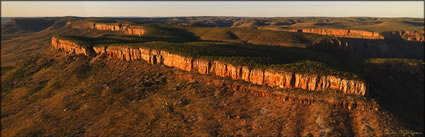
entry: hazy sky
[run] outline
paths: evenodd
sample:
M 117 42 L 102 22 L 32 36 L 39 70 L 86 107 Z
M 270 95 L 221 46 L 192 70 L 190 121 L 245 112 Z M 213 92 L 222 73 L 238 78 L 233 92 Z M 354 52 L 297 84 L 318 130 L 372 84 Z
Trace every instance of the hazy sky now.
M 381 17 L 424 17 L 424 1 L 394 2 L 387 1 L 377 2 L 363 2 L 359 1 L 345 2 L 313 2 L 309 1 L 293 2 L 288 1 L 272 2 L 215 2 L 211 1 L 185 2 L 150 2 L 146 1 L 122 2 L 113 1 L 109 2 L 105 1 L 93 2 L 76 1 L 58 2 L 5 2 L 1 1 L 1 17 L 40 16 L 263 16 L 267 17 L 316 16 L 330 16 L 337 17 L 358 16 Z

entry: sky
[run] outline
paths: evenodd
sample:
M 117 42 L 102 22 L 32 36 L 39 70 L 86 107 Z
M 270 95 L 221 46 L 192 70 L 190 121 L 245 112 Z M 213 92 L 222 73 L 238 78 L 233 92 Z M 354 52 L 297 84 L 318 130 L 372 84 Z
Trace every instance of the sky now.
M 364 1 L 330 1 L 326 2 L 322 1 L 315 2 L 309 1 L 301 1 L 297 2 L 289 1 L 276 1 L 262 2 L 256 1 L 246 2 L 194 1 L 169 2 L 163 1 L 158 2 L 140 1 L 129 1 L 125 2 L 111 1 L 61 1 L 52 2 L 44 1 L 29 1 L 23 2 L 1 1 L 1 17 L 18 17 L 51 16 L 80 16 L 85 17 L 126 16 L 149 17 L 186 16 L 235 16 L 258 17 L 310 17 L 314 16 L 329 17 L 415 17 L 424 18 L 424 1 L 409 1 L 405 2 L 383 1 L 378 2 Z

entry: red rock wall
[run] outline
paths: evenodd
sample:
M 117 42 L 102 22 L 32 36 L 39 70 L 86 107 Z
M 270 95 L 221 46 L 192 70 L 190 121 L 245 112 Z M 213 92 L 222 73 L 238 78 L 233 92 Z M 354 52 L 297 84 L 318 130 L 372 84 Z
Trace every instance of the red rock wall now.
M 82 54 L 88 56 L 91 54 L 90 49 L 86 48 L 83 46 L 77 43 L 66 40 L 57 39 L 56 37 L 52 37 L 52 48 L 55 49 L 59 50 L 64 51 L 67 53 L 72 54 Z
M 323 35 L 331 35 L 339 37 L 352 38 L 372 39 L 384 39 L 384 37 L 380 35 L 380 34 L 376 32 L 372 32 L 356 30 L 338 29 L 295 29 L 291 30 L 287 30 L 285 31 L 296 32 L 311 33 Z
M 383 32 L 382 35 L 384 35 L 385 38 L 397 39 L 401 39 L 409 41 L 413 41 L 424 42 L 425 40 L 425 32 L 423 31 L 396 31 L 394 32 Z
M 115 31 L 120 32 L 124 34 L 130 35 L 141 36 L 145 33 L 145 29 L 141 26 L 125 24 L 114 24 L 96 23 L 84 21 L 78 21 L 76 22 L 67 22 L 66 26 L 71 26 L 71 28 L 82 29 L 94 29 L 104 31 Z
M 384 56 L 393 56 L 397 55 L 392 47 L 394 47 L 394 44 L 389 43 L 384 41 L 385 40 L 374 40 L 360 39 L 338 38 L 331 38 L 329 39 L 324 39 L 318 42 L 312 43 L 313 44 L 307 47 L 309 48 L 324 51 L 334 51 L 339 52 L 341 51 L 346 52 L 350 52 L 355 53 L 360 55 L 369 56 L 381 57 Z M 412 46 L 410 47 L 414 48 L 418 47 Z M 416 55 L 411 55 L 414 56 Z
M 316 29 L 310 28 L 312 29 L 299 29 L 283 30 L 279 29 L 278 31 L 300 32 L 306 33 L 310 33 L 322 35 L 329 35 L 339 37 L 350 38 L 371 39 L 401 39 L 409 41 L 425 42 L 425 35 L 424 31 L 402 31 L 384 32 L 380 33 L 376 32 L 363 31 L 359 30 L 339 29 L 322 29 L 318 28 Z M 272 30 L 274 29 L 270 29 L 268 30 Z
M 211 65 L 212 65 L 210 61 L 206 60 L 197 59 L 195 63 L 197 67 L 195 68 L 198 73 L 203 74 L 209 74 L 211 70 Z
M 420 63 L 407 63 L 391 62 L 388 62 L 384 63 L 371 63 L 371 67 L 367 68 L 366 71 L 374 72 L 375 71 L 384 71 L 392 73 L 396 73 L 409 74 L 418 76 L 423 78 L 424 71 L 425 67 L 425 63 L 424 62 Z
M 367 101 L 366 98 L 361 98 L 353 97 L 343 98 L 335 96 L 328 96 L 324 97 L 316 96 L 311 96 L 307 94 L 294 94 L 289 92 L 285 92 L 280 89 L 273 89 L 273 91 L 283 91 L 281 92 L 271 92 L 270 88 L 266 87 L 249 84 L 244 84 L 240 81 L 233 81 L 231 82 L 225 78 L 224 82 L 228 84 L 223 85 L 223 80 L 214 78 L 208 78 L 208 80 L 204 80 L 198 81 L 203 83 L 207 85 L 222 86 L 226 87 L 233 90 L 235 92 L 241 92 L 248 93 L 252 94 L 256 96 L 269 97 L 277 99 L 285 102 L 298 103 L 308 105 L 316 103 L 325 103 L 329 104 L 333 107 L 340 109 L 346 109 L 351 110 L 355 109 L 362 110 L 373 110 L 377 111 L 381 108 L 378 104 L 371 102 Z M 191 81 L 199 79 L 200 75 L 196 75 L 192 73 L 188 73 L 176 72 L 180 78 L 187 79 L 185 80 Z
M 367 86 L 363 81 L 346 79 L 336 76 L 289 72 L 284 70 L 280 70 L 252 68 L 245 66 L 236 65 L 215 60 L 195 59 L 191 57 L 187 57 L 165 51 L 155 49 L 143 48 L 137 48 L 122 46 L 111 46 L 109 47 L 94 47 L 93 49 L 96 54 L 103 54 L 111 58 L 116 58 L 127 61 L 140 59 L 152 64 L 162 64 L 167 66 L 174 67 L 187 71 L 197 72 L 201 74 L 209 74 L 231 78 L 237 80 L 242 80 L 259 85 L 266 85 L 271 87 L 286 88 L 299 88 L 312 91 L 318 91 L 331 89 L 340 91 L 346 94 L 365 95 L 367 91 Z M 57 42 L 52 42 L 52 47 L 57 47 Z M 71 48 L 64 48 L 64 50 L 75 50 Z
M 186 57 L 175 54 L 170 53 L 166 51 L 160 51 L 160 55 L 159 57 L 163 59 L 162 65 L 163 64 L 167 66 L 170 66 L 178 68 L 184 70 L 188 71 L 192 71 L 193 67 L 193 62 L 194 60 L 190 57 Z

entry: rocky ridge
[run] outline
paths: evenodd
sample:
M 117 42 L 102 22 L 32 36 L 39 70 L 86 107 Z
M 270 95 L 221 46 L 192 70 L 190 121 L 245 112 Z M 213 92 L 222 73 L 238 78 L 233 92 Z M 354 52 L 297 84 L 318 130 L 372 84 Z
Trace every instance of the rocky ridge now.
M 72 41 L 59 39 L 55 37 L 52 37 L 52 45 L 53 49 L 64 51 L 68 54 L 81 54 L 87 56 L 89 56 L 93 54 L 93 52 L 91 48 L 86 47 L 82 45 Z
M 350 38 L 371 39 L 400 39 L 409 41 L 424 42 L 425 40 L 425 35 L 424 31 L 405 31 L 383 32 L 380 33 L 376 32 L 372 32 L 359 30 L 341 29 L 323 29 L 319 28 L 301 29 L 280 29 L 268 28 L 264 28 L 262 29 L 277 31 L 299 32 L 306 33 L 310 33 L 322 35 L 327 35 L 346 38 Z
M 336 38 L 331 38 L 327 39 L 324 39 L 318 42 L 312 43 L 312 44 L 309 48 L 320 50 L 329 51 L 344 51 L 355 52 L 360 54 L 369 55 L 373 55 L 384 56 L 389 53 L 390 48 L 388 44 L 384 41 L 380 40 L 374 40 L 356 39 Z
M 127 35 L 142 36 L 144 33 L 145 35 L 145 30 L 142 26 L 126 24 L 115 23 L 111 24 L 107 23 L 100 23 L 88 22 L 82 21 L 84 22 L 67 22 L 66 25 L 72 27 L 70 28 L 83 29 L 92 29 L 104 31 L 113 31 L 120 32 Z
M 424 31 L 396 31 L 394 32 L 382 32 L 381 35 L 382 35 L 386 38 L 399 39 L 408 40 L 406 41 L 411 41 L 424 42 L 425 40 L 425 35 Z
M 116 58 L 127 61 L 134 60 L 144 60 L 151 64 L 162 64 L 171 67 L 175 67 L 187 71 L 198 72 L 196 73 L 215 75 L 222 77 L 228 77 L 235 80 L 241 80 L 260 85 L 266 85 L 271 87 L 288 88 L 299 88 L 312 91 L 331 90 L 337 90 L 346 94 L 359 95 L 363 96 L 367 94 L 367 86 L 365 82 L 361 80 L 346 79 L 338 76 L 300 73 L 285 71 L 286 70 L 267 69 L 253 68 L 246 66 L 231 64 L 216 60 L 210 60 L 188 57 L 168 52 L 168 51 L 146 48 L 138 48 L 122 46 L 103 46 L 99 47 L 93 47 L 94 54 L 99 55 L 105 55 L 111 58 Z M 70 41 L 66 42 L 52 38 L 52 46 L 56 49 L 62 49 L 68 52 L 79 54 L 90 55 L 86 54 L 90 49 L 80 48 L 83 47 Z
M 281 101 L 285 102 L 302 104 L 306 105 L 310 105 L 316 103 L 323 103 L 330 104 L 332 107 L 351 110 L 355 109 L 362 110 L 372 110 L 379 111 L 381 108 L 381 106 L 375 103 L 367 101 L 363 99 L 354 99 L 357 97 L 348 97 L 344 98 L 334 97 L 320 97 L 313 95 L 302 95 L 294 94 L 286 91 L 284 91 L 288 89 L 271 89 L 267 87 L 254 85 L 243 84 L 243 81 L 226 82 L 228 79 L 221 80 L 212 78 L 205 81 L 197 81 L 209 85 L 218 86 L 230 89 L 234 92 L 242 92 L 251 94 L 255 96 L 274 98 Z M 180 77 L 186 80 L 191 81 L 202 79 L 199 75 L 192 73 L 186 73 L 176 72 Z M 222 84 L 224 83 L 232 83 L 230 84 Z M 272 90 L 274 92 L 269 92 Z
M 424 62 L 418 63 L 420 62 L 414 63 L 408 63 L 394 62 L 376 63 L 370 62 L 370 63 L 373 67 L 368 68 L 371 69 L 379 71 L 385 71 L 390 73 L 394 73 L 409 74 L 413 76 L 418 76 L 418 78 L 423 78 L 425 66 L 425 64 Z
M 323 35 L 331 35 L 339 37 L 353 38 L 372 39 L 384 39 L 384 37 L 378 33 L 374 32 L 363 31 L 357 30 L 353 30 L 335 29 L 291 29 L 293 30 L 288 30 L 286 31 L 294 32 L 311 33 Z

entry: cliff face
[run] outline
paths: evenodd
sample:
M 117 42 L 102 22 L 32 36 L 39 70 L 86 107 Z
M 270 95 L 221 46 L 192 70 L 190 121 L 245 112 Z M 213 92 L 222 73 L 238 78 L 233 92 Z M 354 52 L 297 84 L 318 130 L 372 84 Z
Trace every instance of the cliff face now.
M 396 39 L 401 39 L 409 41 L 413 41 L 424 42 L 425 40 L 425 32 L 423 31 L 398 31 L 394 32 L 383 32 L 382 34 L 385 38 Z
M 82 54 L 84 55 L 89 56 L 93 53 L 92 52 L 90 48 L 87 48 L 81 45 L 71 41 L 58 39 L 56 37 L 52 37 L 52 46 L 53 48 L 59 50 L 67 52 L 65 53 L 74 54 Z
M 384 63 L 372 63 L 371 62 L 370 67 L 364 69 L 367 71 L 372 72 L 380 71 L 378 72 L 385 72 L 393 74 L 408 75 L 414 77 L 418 77 L 419 79 L 423 79 L 425 64 L 423 63 L 405 63 L 391 62 L 388 62 Z
M 397 52 L 395 48 L 393 47 L 400 47 L 400 45 L 384 41 L 385 40 L 373 40 L 361 39 L 341 38 L 333 38 L 329 39 L 324 39 L 319 42 L 313 44 L 308 47 L 316 50 L 331 51 L 337 51 L 352 52 L 361 55 L 376 57 L 397 56 L 413 56 L 413 54 L 405 53 L 400 54 L 400 52 Z M 407 43 L 413 46 L 404 46 L 404 48 L 412 48 L 412 50 L 418 48 L 420 48 L 420 46 L 412 45 L 411 43 Z
M 285 31 L 296 32 L 311 33 L 323 35 L 331 35 L 339 37 L 353 38 L 372 39 L 384 39 L 384 37 L 378 33 L 376 32 L 372 32 L 356 30 L 337 29 L 293 29 L 291 30 L 287 30 Z
M 327 35 L 346 38 L 350 38 L 369 39 L 398 39 L 410 41 L 423 42 L 425 41 L 425 35 L 424 31 L 403 31 L 383 32 L 379 33 L 377 32 L 373 32 L 357 30 L 341 29 L 297 29 L 283 30 L 279 29 L 278 31 L 298 32 L 309 33 L 317 34 L 322 35 Z M 270 30 L 274 30 L 272 29 L 267 29 Z
M 424 64 L 416 64 L 398 63 L 385 63 L 380 66 L 391 71 L 392 72 L 397 72 L 406 73 L 417 74 L 423 76 L 424 66 Z
M 270 89 L 268 87 L 256 86 L 258 85 L 245 84 L 241 81 L 235 81 L 229 82 L 229 79 L 223 79 L 225 80 L 219 79 L 211 78 L 204 84 L 218 86 L 223 86 L 233 90 L 235 92 L 241 92 L 248 93 L 252 94 L 256 96 L 271 97 L 286 102 L 291 102 L 304 104 L 309 105 L 315 103 L 325 103 L 329 104 L 333 107 L 338 108 L 352 110 L 352 109 L 365 110 L 373 110 L 378 111 L 380 108 L 380 106 L 371 102 L 367 102 L 366 100 L 350 98 L 341 98 L 333 96 L 334 97 L 322 97 L 305 95 L 295 94 L 288 92 L 270 92 Z M 196 75 L 192 73 L 188 73 L 176 72 L 181 78 L 191 81 L 199 79 L 203 79 L 203 77 Z M 278 77 L 274 80 L 277 83 L 282 83 L 279 80 L 282 75 L 275 75 Z M 288 73 L 288 77 L 292 76 L 293 73 Z M 223 80 L 225 84 L 226 83 L 232 83 L 230 84 L 223 85 Z M 280 89 L 275 89 L 277 91 Z M 265 79 L 266 82 L 268 79 Z
M 13 24 L 17 22 L 15 19 L 11 19 L 7 22 L 9 23 L 13 23 Z
M 124 34 L 129 35 L 141 36 L 145 33 L 145 29 L 141 26 L 132 25 L 126 24 L 110 24 L 102 23 L 84 22 L 67 22 L 67 25 L 71 27 L 71 28 L 82 29 L 94 29 L 104 31 L 115 31 L 120 32 Z
M 302 32 L 311 33 L 313 33 L 325 35 L 333 35 L 341 37 L 354 38 L 371 39 L 383 39 L 383 35 L 382 37 L 379 33 L 373 32 L 364 31 L 354 30 L 350 30 L 332 29 L 303 29 Z
M 332 38 L 334 39 L 327 39 L 321 40 L 321 41 L 317 43 L 312 43 L 314 44 L 310 47 L 314 49 L 325 50 L 333 50 L 344 51 L 348 51 L 352 50 L 353 46 L 346 41 L 345 41 L 342 39 Z
M 273 87 L 286 88 L 299 88 L 312 91 L 318 91 L 331 89 L 340 91 L 346 94 L 360 95 L 364 96 L 368 90 L 365 82 L 360 80 L 350 80 L 335 76 L 327 75 L 309 74 L 290 72 L 282 70 L 251 68 L 247 66 L 236 65 L 214 60 L 209 60 L 187 57 L 165 51 L 146 48 L 137 48 L 122 46 L 112 46 L 110 47 L 94 47 L 93 50 L 98 55 L 103 54 L 111 58 L 116 58 L 129 61 L 132 60 L 143 60 L 152 64 L 162 64 L 167 66 L 174 67 L 187 71 L 197 72 L 201 74 L 205 74 L 216 75 L 222 77 L 227 77 L 236 80 L 241 80 L 260 85 L 265 85 Z M 65 46 L 64 50 L 69 50 L 72 52 L 84 53 L 85 50 L 76 50 L 75 46 Z M 56 42 L 52 42 L 52 47 L 58 47 Z M 73 42 L 61 42 L 59 43 L 67 43 L 71 45 L 75 45 Z M 55 39 L 54 41 L 59 41 Z

